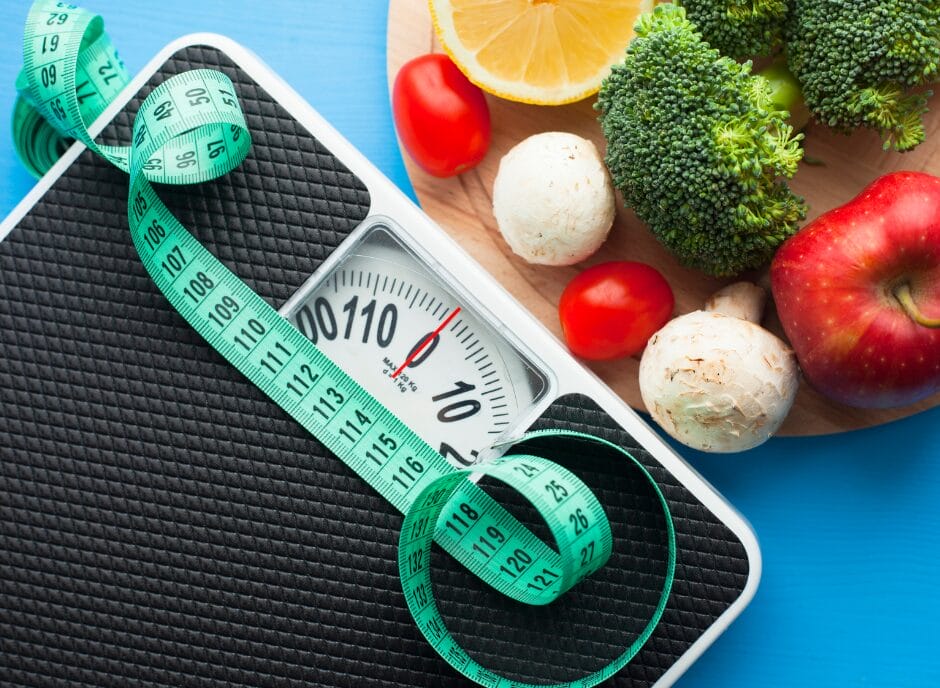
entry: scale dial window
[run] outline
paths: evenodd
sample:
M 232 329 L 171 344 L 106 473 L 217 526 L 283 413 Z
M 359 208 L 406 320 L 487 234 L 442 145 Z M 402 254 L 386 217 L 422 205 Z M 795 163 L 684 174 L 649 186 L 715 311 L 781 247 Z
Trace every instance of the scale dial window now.
M 368 225 L 299 290 L 286 306 L 286 317 L 339 366 L 457 467 L 469 466 L 495 444 L 519 431 L 534 417 L 549 388 L 549 379 L 503 324 L 494 321 L 443 269 L 400 237 L 389 220 Z

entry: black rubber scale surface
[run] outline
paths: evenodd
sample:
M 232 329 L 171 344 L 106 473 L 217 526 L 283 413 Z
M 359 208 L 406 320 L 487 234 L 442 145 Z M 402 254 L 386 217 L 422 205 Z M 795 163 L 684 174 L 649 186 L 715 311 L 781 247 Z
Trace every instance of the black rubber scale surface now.
M 158 293 L 135 256 L 126 224 L 126 177 L 86 151 L 0 245 L 0 686 L 279 686 L 460 686 L 469 684 L 432 652 L 406 611 L 397 575 L 396 546 L 402 516 L 204 344 Z M 654 496 L 635 468 L 583 441 L 539 441 L 527 448 L 573 467 L 596 491 L 612 520 L 616 549 L 608 566 L 548 609 L 516 605 L 488 589 L 442 553 L 435 554 L 435 589 L 448 624 L 471 652 L 489 666 L 533 682 L 571 680 L 606 663 L 631 642 L 653 611 L 665 568 L 665 524 Z M 364 186 L 260 88 L 216 49 L 193 47 L 176 54 L 150 85 L 190 67 L 222 68 L 236 84 L 255 143 L 242 168 L 212 184 L 161 191 L 185 226 L 277 308 L 369 212 L 370 196 Z M 639 449 L 670 501 L 679 541 L 677 577 L 668 609 L 652 640 L 611 685 L 634 688 L 652 685 L 741 593 L 749 570 L 743 546 L 698 500 Z M 558 399 L 539 424 L 588 431 L 631 448 L 633 440 L 588 398 Z M 124 113 L 103 137 L 111 143 L 129 140 L 131 115 Z M 532 515 L 503 490 L 493 489 L 526 521 Z

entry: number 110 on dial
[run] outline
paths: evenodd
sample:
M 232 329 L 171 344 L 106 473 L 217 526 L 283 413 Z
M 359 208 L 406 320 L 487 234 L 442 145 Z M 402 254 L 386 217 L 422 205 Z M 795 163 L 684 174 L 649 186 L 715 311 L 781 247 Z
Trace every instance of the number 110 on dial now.
M 354 239 L 347 240 L 335 256 L 294 295 L 285 307 L 287 318 L 313 343 L 456 467 L 472 465 L 480 454 L 506 435 L 522 432 L 519 422 L 530 417 L 535 405 L 548 393 L 548 380 L 525 353 L 484 317 L 467 296 L 461 297 L 451 283 L 392 231 L 390 222 L 371 224 Z

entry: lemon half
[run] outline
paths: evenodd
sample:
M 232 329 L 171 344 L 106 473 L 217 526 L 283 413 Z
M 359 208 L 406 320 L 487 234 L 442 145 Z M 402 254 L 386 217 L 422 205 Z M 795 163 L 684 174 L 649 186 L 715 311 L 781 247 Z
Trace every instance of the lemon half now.
M 634 35 L 633 27 L 638 15 L 652 8 L 654 0 L 428 0 L 435 29 L 444 48 L 460 69 L 475 83 L 488 92 L 512 100 L 535 104 L 554 105 L 577 101 L 597 92 L 612 65 L 623 59 L 625 50 Z

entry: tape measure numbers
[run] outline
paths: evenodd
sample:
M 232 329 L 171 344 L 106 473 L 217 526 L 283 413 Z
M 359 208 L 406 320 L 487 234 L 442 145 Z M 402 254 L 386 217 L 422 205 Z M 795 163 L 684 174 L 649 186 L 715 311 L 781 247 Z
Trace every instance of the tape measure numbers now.
M 32 75 L 38 86 L 58 92 L 57 85 L 67 78 L 73 83 L 81 122 L 92 123 L 130 82 L 130 76 L 106 32 L 102 19 L 93 17 L 79 43 L 76 62 L 76 53 L 66 45 L 65 32 L 73 28 L 69 21 L 69 13 L 78 9 L 65 3 L 47 3 L 46 15 L 37 18 L 50 30 L 35 32 L 32 43 L 24 43 L 24 68 L 17 77 L 16 86 L 19 95 L 15 103 L 13 123 L 14 145 L 23 164 L 37 178 L 43 175 L 67 149 L 76 135 L 63 133 L 56 127 L 70 120 L 65 110 L 65 100 L 58 96 L 48 104 L 55 118 L 48 121 L 30 101 L 31 81 L 27 71 L 31 64 L 38 67 L 38 74 Z
M 459 671 L 482 684 L 504 688 L 527 685 L 497 675 L 480 666 L 459 647 L 444 626 L 430 592 L 430 542 L 435 541 L 472 572 L 508 597 L 532 605 L 548 604 L 608 561 L 612 544 L 610 525 L 596 497 L 575 475 L 551 461 L 533 456 L 507 457 L 469 471 L 455 471 L 446 460 L 359 385 L 200 244 L 172 215 L 151 184 L 194 184 L 218 178 L 240 165 L 250 149 L 250 135 L 231 80 L 221 72 L 201 69 L 177 75 L 157 86 L 139 107 L 130 147 L 98 146 L 85 127 L 129 81 L 98 16 L 67 3 L 39 0 L 29 11 L 24 40 L 24 67 L 17 84 L 25 104 L 16 106 L 17 147 L 28 167 L 41 172 L 62 144 L 36 123 L 35 111 L 63 138 L 75 138 L 130 175 L 128 220 L 133 242 L 147 271 L 171 304 L 207 342 L 405 515 L 398 557 L 408 606 L 420 628 L 441 656 Z M 530 500 L 549 526 L 558 548 L 548 547 L 466 477 L 473 472 L 487 474 L 513 487 Z M 592 686 L 616 672 L 636 654 L 658 624 L 671 588 L 675 563 L 675 537 L 667 503 L 655 482 L 634 459 L 656 490 L 666 517 L 669 554 L 665 585 L 659 606 L 641 636 L 616 661 L 588 677 L 558 686 Z
M 564 469 L 544 458 L 532 456 L 514 456 L 445 476 L 427 486 L 407 514 L 402 527 L 399 550 L 399 571 L 409 608 L 423 634 L 439 654 L 453 667 L 481 685 L 499 688 L 541 688 L 545 686 L 590 688 L 611 677 L 632 659 L 653 633 L 665 609 L 675 572 L 676 560 L 675 532 L 666 499 L 645 467 L 617 445 L 585 434 L 555 430 L 546 430 L 528 434 L 523 440 L 548 436 L 581 438 L 605 445 L 622 454 L 639 469 L 653 487 L 665 515 L 668 544 L 668 557 L 664 588 L 652 617 L 640 635 L 619 657 L 601 669 L 576 681 L 553 684 L 529 684 L 501 677 L 479 664 L 459 645 L 448 631 L 431 592 L 430 549 L 436 534 L 431 532 L 428 524 L 440 524 L 470 474 L 481 473 L 509 484 L 529 500 L 546 521 L 562 553 L 568 552 L 567 564 L 575 566 L 589 562 L 594 555 L 595 542 L 580 517 L 583 512 L 575 505 L 573 519 L 570 505 L 542 489 L 544 480 Z M 538 569 L 539 563 L 528 561 L 524 550 L 512 549 L 513 543 L 499 543 L 501 550 L 510 551 L 513 570 L 533 571 L 539 584 L 548 584 L 549 571 Z M 495 538 L 495 533 L 485 532 L 479 539 Z M 474 541 L 475 535 L 468 534 L 469 540 Z M 507 569 L 505 575 L 516 575 Z

